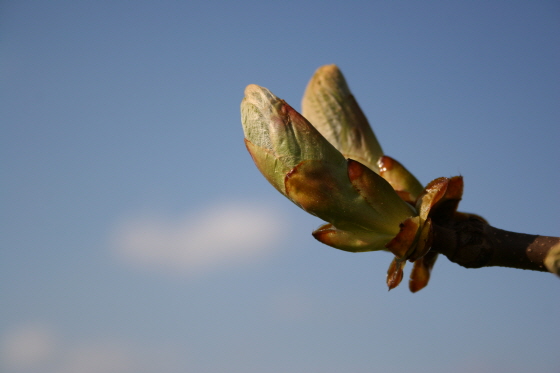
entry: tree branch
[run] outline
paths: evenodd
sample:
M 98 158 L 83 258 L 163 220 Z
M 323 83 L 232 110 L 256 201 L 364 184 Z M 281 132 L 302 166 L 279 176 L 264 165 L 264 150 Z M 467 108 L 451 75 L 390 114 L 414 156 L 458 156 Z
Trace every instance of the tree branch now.
M 432 250 L 444 255 L 451 261 L 467 268 L 476 268 L 492 266 L 497 266 L 548 272 L 543 262 L 552 246 L 560 243 L 560 237 L 553 237 L 516 233 L 494 228 L 478 218 L 472 216 L 466 219 L 452 222 L 445 225 L 435 225 L 433 246 Z

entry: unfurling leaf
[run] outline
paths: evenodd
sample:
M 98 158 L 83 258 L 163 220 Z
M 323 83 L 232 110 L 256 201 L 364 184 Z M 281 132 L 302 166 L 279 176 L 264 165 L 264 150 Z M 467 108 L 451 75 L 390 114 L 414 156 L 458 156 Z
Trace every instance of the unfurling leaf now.
M 347 251 L 362 251 L 383 250 L 385 246 L 399 231 L 399 224 L 406 219 L 416 215 L 416 210 L 400 198 L 386 180 L 357 161 L 350 159 L 346 160 L 343 155 L 320 134 L 309 122 L 286 103 L 264 88 L 250 84 L 246 89 L 244 98 L 241 105 L 242 121 L 247 148 L 259 170 L 274 187 L 302 209 L 330 223 L 328 227 L 319 229 L 314 235 L 318 240 L 331 246 Z
M 356 160 L 372 170 L 378 172 L 377 160 L 384 154 L 365 116 L 351 92 L 342 73 L 336 65 L 326 65 L 317 69 L 307 86 L 302 102 L 302 113 L 328 141 L 332 144 L 347 158 Z

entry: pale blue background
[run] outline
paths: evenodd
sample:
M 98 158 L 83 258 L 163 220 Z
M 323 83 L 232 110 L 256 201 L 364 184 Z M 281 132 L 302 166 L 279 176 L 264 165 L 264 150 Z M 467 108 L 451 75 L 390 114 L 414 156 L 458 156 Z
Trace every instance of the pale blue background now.
M 414 295 L 404 285 L 388 293 L 383 279 L 391 257 L 385 253 L 348 254 L 320 244 L 309 233 L 322 223 L 300 210 L 274 190 L 257 171 L 243 145 L 239 106 L 246 84 L 263 85 L 298 109 L 304 88 L 316 67 L 335 62 L 342 70 L 386 152 L 404 163 L 424 183 L 440 176 L 464 175 L 465 193 L 460 209 L 484 215 L 495 227 L 535 234 L 560 235 L 560 104 L 560 2 L 554 1 L 52 1 L 0 1 L 0 354 L 0 370 L 7 373 L 112 372 L 560 372 L 560 280 L 550 274 L 499 268 L 466 270 L 440 257 L 429 287 Z M 207 269 L 170 272 L 156 266 L 138 266 L 115 253 L 120 223 L 151 215 L 169 223 L 186 216 L 193 221 L 204 211 L 233 203 L 256 206 L 277 220 L 283 232 L 259 247 L 267 253 L 238 263 L 234 260 Z M 209 233 L 220 239 L 220 225 Z

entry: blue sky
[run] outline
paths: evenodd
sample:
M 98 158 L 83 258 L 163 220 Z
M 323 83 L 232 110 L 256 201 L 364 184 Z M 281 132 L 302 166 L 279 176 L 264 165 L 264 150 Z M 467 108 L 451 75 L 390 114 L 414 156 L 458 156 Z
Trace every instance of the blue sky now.
M 246 84 L 260 84 L 298 109 L 307 82 L 318 66 L 334 63 L 340 67 L 387 154 L 404 163 L 424 184 L 437 177 L 462 174 L 466 181 L 461 210 L 480 214 L 497 228 L 543 235 L 560 235 L 560 203 L 558 163 L 560 159 L 560 3 L 553 1 L 239 1 L 235 2 L 171 1 L 51 1 L 4 1 L 0 3 L 0 231 L 0 370 L 7 373 L 240 372 L 499 372 L 558 372 L 559 279 L 550 274 L 501 268 L 466 270 L 440 257 L 428 287 L 415 295 L 402 286 L 388 293 L 383 279 L 392 256 L 385 253 L 350 254 L 317 243 L 310 234 L 322 222 L 297 208 L 272 188 L 255 168 L 243 144 L 239 107 Z

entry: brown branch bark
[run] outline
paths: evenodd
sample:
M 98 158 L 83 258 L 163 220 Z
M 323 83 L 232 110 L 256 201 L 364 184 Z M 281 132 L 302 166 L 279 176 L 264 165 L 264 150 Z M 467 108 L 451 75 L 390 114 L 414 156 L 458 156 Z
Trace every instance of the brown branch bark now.
M 511 232 L 495 228 L 476 218 L 472 217 L 461 221 L 454 221 L 444 226 L 435 224 L 434 239 L 431 250 L 445 255 L 451 261 L 467 268 L 476 268 L 492 266 L 497 266 L 548 272 L 543 262 L 552 246 L 560 242 L 560 237 L 551 237 Z

